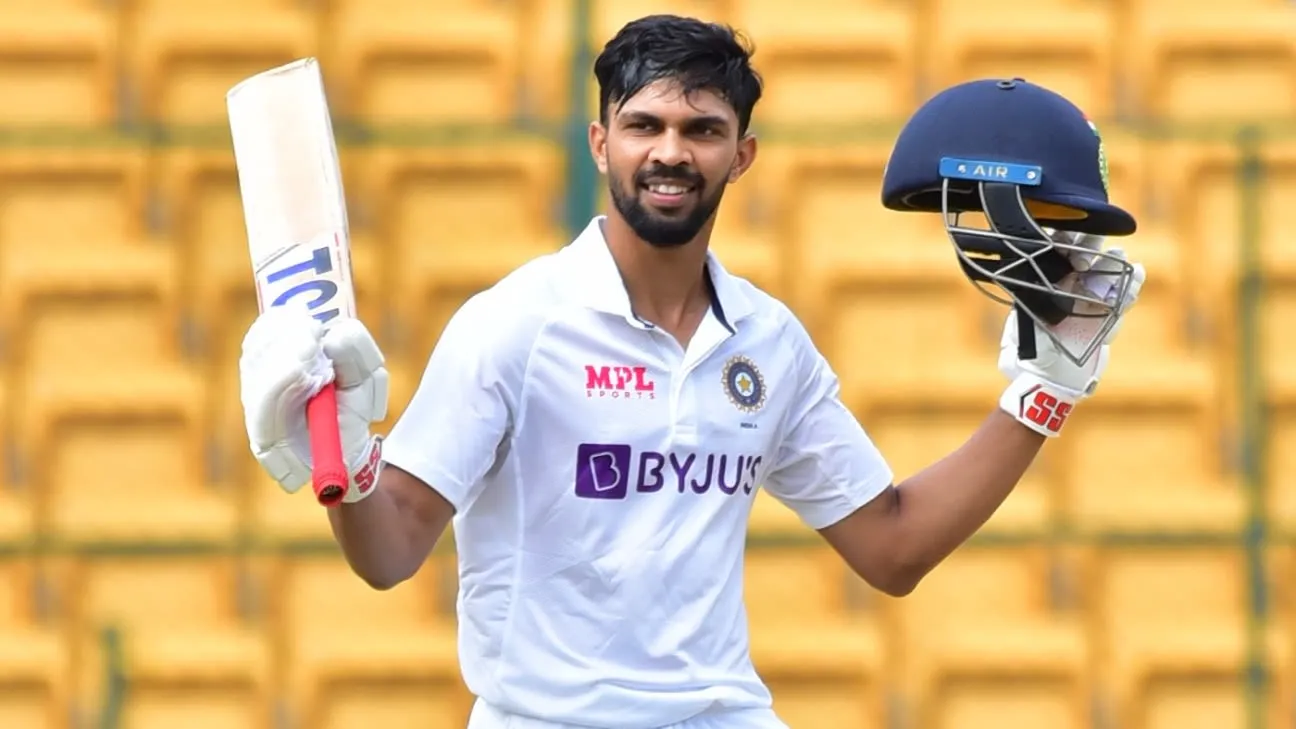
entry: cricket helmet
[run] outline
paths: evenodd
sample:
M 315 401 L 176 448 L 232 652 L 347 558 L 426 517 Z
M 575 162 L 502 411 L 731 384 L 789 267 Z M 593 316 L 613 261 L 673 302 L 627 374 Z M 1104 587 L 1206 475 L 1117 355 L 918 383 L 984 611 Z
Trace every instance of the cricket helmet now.
M 1059 94 L 1019 78 L 1004 80 L 979 80 L 956 85 L 935 95 L 917 110 L 899 134 L 883 175 L 882 203 L 895 211 L 940 213 L 964 274 L 991 299 L 1017 307 L 1022 360 L 1035 358 L 1032 319 L 1074 363 L 1085 363 L 1124 314 L 1119 310 L 1135 270 L 1125 259 L 1099 251 L 1102 238 L 1134 234 L 1137 225 L 1132 215 L 1109 201 L 1106 158 L 1098 129 L 1080 109 Z M 1074 317 L 1091 318 L 1093 337 L 1078 351 L 1059 340 L 1055 327 Z M 1099 294 L 1076 285 L 1079 272 L 1111 274 L 1112 278 Z M 973 227 L 978 214 L 983 227 Z

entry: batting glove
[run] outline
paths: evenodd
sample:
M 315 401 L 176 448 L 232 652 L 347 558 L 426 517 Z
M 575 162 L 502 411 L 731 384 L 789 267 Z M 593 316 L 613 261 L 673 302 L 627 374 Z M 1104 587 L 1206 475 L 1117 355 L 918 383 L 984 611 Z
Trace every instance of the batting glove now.
M 271 308 L 257 318 L 245 336 L 239 364 L 241 397 L 251 450 L 263 469 L 290 495 L 312 480 L 310 441 L 306 420 L 306 402 L 326 385 L 336 380 L 339 426 L 344 459 L 349 466 L 350 482 L 343 503 L 355 503 L 372 493 L 381 463 L 381 438 L 370 433 L 372 423 L 385 419 L 388 399 L 388 376 L 380 349 L 364 325 L 354 317 L 335 320 L 327 330 L 302 307 L 288 306 Z
M 1025 361 L 1018 359 L 1018 312 L 1014 306 L 1007 318 L 1001 339 L 999 370 L 1012 381 L 1000 399 L 1000 407 L 1027 427 L 1047 437 L 1057 437 L 1076 404 L 1094 393 L 1108 363 L 1110 345 L 1119 330 L 1125 315 L 1137 300 L 1146 275 L 1143 265 L 1135 262 L 1129 284 L 1121 301 L 1120 316 L 1103 338 L 1100 345 L 1082 365 L 1075 364 L 1045 332 L 1039 324 L 1035 324 L 1036 359 Z M 1090 295 L 1113 306 L 1122 293 L 1114 284 L 1119 278 L 1113 275 L 1127 259 L 1123 249 L 1113 248 L 1105 251 L 1105 257 L 1079 251 L 1070 254 L 1071 263 L 1078 273 L 1075 283 Z M 1101 319 L 1069 318 L 1051 328 L 1051 332 L 1072 352 L 1081 352 L 1097 333 Z M 1058 232 L 1091 251 L 1101 250 L 1103 237 Z

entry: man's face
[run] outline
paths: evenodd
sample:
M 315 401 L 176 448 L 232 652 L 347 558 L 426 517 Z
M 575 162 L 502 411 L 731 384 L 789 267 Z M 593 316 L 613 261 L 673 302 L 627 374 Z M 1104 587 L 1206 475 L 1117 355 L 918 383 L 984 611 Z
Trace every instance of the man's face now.
M 729 104 L 712 91 L 699 91 L 686 98 L 672 82 L 664 79 L 646 87 L 619 108 L 612 104 L 606 129 L 598 123 L 591 125 L 590 143 L 600 171 L 607 175 L 613 205 L 632 230 L 649 244 L 660 247 L 680 246 L 694 239 L 716 212 L 727 184 L 738 179 L 755 157 L 755 139 L 748 137 L 739 139 L 737 115 Z

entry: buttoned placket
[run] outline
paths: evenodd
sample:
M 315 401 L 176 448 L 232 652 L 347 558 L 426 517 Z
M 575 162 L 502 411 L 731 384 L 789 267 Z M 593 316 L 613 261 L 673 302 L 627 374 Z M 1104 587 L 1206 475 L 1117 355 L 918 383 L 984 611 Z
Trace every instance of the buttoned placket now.
M 685 350 L 670 333 L 636 318 L 635 324 L 645 329 L 658 349 L 668 369 L 669 377 L 668 395 L 669 415 L 671 422 L 671 442 L 678 446 L 697 446 L 698 403 L 696 379 L 693 375 L 695 370 L 734 334 L 715 315 L 714 310 L 709 310 Z

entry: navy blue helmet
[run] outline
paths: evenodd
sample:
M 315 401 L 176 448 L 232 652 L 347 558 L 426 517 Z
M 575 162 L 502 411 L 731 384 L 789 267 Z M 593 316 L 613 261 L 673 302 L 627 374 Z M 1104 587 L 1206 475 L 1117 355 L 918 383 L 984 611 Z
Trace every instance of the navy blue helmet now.
M 1137 228 L 1133 216 L 1109 201 L 1106 157 L 1098 129 L 1077 106 L 1055 92 L 1018 78 L 1009 80 L 981 80 L 956 85 L 937 94 L 917 110 L 900 133 L 886 167 L 882 189 L 882 205 L 896 211 L 941 213 L 964 274 L 992 299 L 1017 307 L 1022 359 L 1034 359 L 1034 320 L 1077 365 L 1087 361 L 1122 315 L 1119 307 L 1134 270 L 1131 264 L 1097 250 L 1103 237 L 1131 235 Z M 1103 318 L 1092 340 L 1079 352 L 1070 351 L 1050 330 L 1069 317 Z M 1072 286 L 1078 271 L 1102 271 L 1114 276 L 1115 304 Z M 985 217 L 980 228 L 964 223 L 969 213 Z M 1102 266 L 1091 265 L 1096 258 L 1105 258 Z

